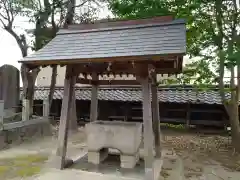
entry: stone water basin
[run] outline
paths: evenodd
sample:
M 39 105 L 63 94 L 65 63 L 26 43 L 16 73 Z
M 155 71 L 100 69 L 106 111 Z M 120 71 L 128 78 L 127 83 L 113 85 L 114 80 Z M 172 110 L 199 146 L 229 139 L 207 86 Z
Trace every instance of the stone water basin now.
M 107 157 L 108 151 L 106 151 L 107 148 L 111 148 L 116 149 L 120 151 L 121 162 L 121 166 L 125 168 L 133 168 L 138 160 L 139 158 L 139 148 L 141 143 L 142 135 L 142 123 L 134 122 L 110 121 L 97 121 L 86 124 L 87 143 L 88 151 L 88 160 L 94 164 L 98 164 Z M 105 151 L 102 150 L 105 149 Z

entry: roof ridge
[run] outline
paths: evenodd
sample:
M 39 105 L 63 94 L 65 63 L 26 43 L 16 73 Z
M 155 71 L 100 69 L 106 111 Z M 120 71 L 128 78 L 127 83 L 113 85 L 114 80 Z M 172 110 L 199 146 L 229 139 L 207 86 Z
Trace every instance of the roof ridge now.
M 113 27 L 105 27 L 89 29 L 60 29 L 57 33 L 57 35 L 73 34 L 84 33 L 98 32 L 107 31 L 121 30 L 132 29 L 144 28 L 151 27 L 155 27 L 167 25 L 173 25 L 186 23 L 184 19 L 175 19 L 175 20 L 168 22 L 150 23 L 146 24 L 130 25 L 119 26 Z
M 149 24 L 153 23 L 166 22 L 172 21 L 174 20 L 173 16 L 154 16 L 156 17 L 140 18 L 142 19 L 137 18 L 127 19 L 111 18 L 107 18 L 98 20 L 91 22 L 75 24 L 70 25 L 66 28 L 61 28 L 64 29 L 71 30 L 96 29 L 100 29 L 106 27 L 110 28 L 111 27 L 120 27 L 132 25 Z

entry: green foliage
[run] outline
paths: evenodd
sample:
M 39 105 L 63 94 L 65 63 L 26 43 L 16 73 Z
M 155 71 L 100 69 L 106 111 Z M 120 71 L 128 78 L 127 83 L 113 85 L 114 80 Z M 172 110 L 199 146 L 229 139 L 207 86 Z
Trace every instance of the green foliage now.
M 171 14 L 167 7 L 167 3 L 166 1 L 158 0 L 153 0 L 149 1 L 143 0 L 135 1 L 137 0 L 110 0 L 109 3 L 109 8 L 112 10 L 113 14 L 114 14 L 121 18 L 126 19 L 144 18 L 156 16 L 169 15 Z
M 209 25 L 209 18 L 203 18 L 202 12 L 198 12 L 199 10 L 203 11 L 204 9 L 209 10 L 209 8 L 207 8 L 212 1 L 205 1 L 197 0 L 193 1 L 189 0 L 150 0 L 152 1 L 142 0 L 138 1 L 132 0 L 109 0 L 109 7 L 112 11 L 114 15 L 120 18 L 127 19 L 142 18 L 158 16 L 171 15 L 177 18 L 183 18 L 187 20 L 187 52 L 190 57 L 195 57 L 200 55 L 204 49 L 212 44 L 211 39 L 211 31 Z M 195 61 L 185 66 L 181 75 L 178 75 L 177 79 L 169 79 L 167 80 L 169 84 L 202 84 L 214 83 L 216 75 L 210 69 L 212 64 L 210 60 L 214 59 L 211 57 L 206 55 L 201 57 L 200 61 Z
M 209 19 L 203 18 L 197 14 L 198 10 L 202 9 L 202 5 L 205 3 L 207 7 L 209 1 L 203 2 L 205 1 L 197 0 L 194 1 L 188 0 L 138 0 L 140 1 L 133 0 L 109 0 L 109 7 L 112 11 L 114 15 L 120 18 L 126 19 L 143 18 L 158 16 L 172 15 L 174 17 L 179 18 L 183 18 L 187 20 L 187 28 L 188 54 L 195 56 L 201 52 L 202 46 L 206 46 L 206 40 L 210 40 L 209 27 L 209 22 L 208 24 Z
M 216 74 L 212 71 L 211 72 L 210 66 L 211 68 L 210 62 L 202 59 L 198 60 L 197 60 L 190 62 L 191 63 L 185 65 L 181 74 L 177 75 L 177 77 L 173 79 L 170 78 L 165 81 L 166 84 L 180 84 L 184 85 L 191 84 L 193 85 L 200 90 L 207 90 L 210 85 L 216 84 L 216 80 L 217 78 Z
M 187 22 L 187 54 L 191 57 L 198 57 L 199 60 L 192 62 L 184 67 L 183 72 L 177 79 L 170 79 L 168 83 L 173 84 L 177 83 L 184 84 L 192 83 L 199 86 L 203 84 L 215 84 L 220 80 L 217 74 L 225 70 L 220 68 L 220 62 L 219 60 L 221 57 L 225 66 L 236 66 L 236 64 L 240 63 L 240 39 L 239 28 L 240 20 L 239 16 L 240 12 L 236 5 L 236 1 L 212 0 L 138 0 L 140 1 L 132 0 L 109 0 L 109 7 L 115 16 L 125 19 L 141 18 L 167 15 L 171 15 L 176 18 L 184 18 Z

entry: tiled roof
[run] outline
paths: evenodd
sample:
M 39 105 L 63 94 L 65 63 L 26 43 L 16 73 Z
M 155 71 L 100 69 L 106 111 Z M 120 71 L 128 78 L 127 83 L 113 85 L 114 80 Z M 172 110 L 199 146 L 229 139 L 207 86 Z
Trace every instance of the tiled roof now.
M 189 103 L 206 104 L 222 104 L 220 96 L 218 91 L 214 89 L 206 91 L 197 91 L 190 88 L 180 89 L 164 87 L 158 89 L 158 98 L 160 102 L 169 102 L 184 103 L 191 102 Z M 137 102 L 142 101 L 141 88 L 136 86 L 134 87 L 99 87 L 98 100 L 121 101 L 128 101 Z M 75 89 L 76 95 L 76 99 L 81 100 L 91 100 L 91 87 L 76 87 Z M 35 100 L 42 100 L 47 98 L 49 93 L 49 87 L 36 87 L 35 90 L 35 97 L 34 95 Z M 55 90 L 53 99 L 63 99 L 63 87 L 56 87 Z
M 56 37 L 40 50 L 33 54 L 22 59 L 21 62 L 39 61 L 58 60 L 71 60 L 76 59 L 83 60 L 95 58 L 121 57 L 130 56 L 156 55 L 173 54 L 185 54 L 186 50 L 186 34 L 185 21 L 180 19 L 181 20 L 174 20 L 170 22 L 159 23 L 139 25 L 133 25 L 110 28 L 103 28 L 88 30 L 79 30 L 63 29 L 59 31 Z

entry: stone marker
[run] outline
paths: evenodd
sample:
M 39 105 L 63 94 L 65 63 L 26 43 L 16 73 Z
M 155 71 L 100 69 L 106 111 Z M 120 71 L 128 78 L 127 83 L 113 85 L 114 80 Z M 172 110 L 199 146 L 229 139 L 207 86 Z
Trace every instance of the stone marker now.
M 11 65 L 4 65 L 0 67 L 0 100 L 4 100 L 4 106 L 5 116 L 11 116 L 12 114 L 17 112 L 17 106 L 19 106 L 20 94 L 19 96 L 20 88 L 20 75 L 19 70 L 15 67 Z

